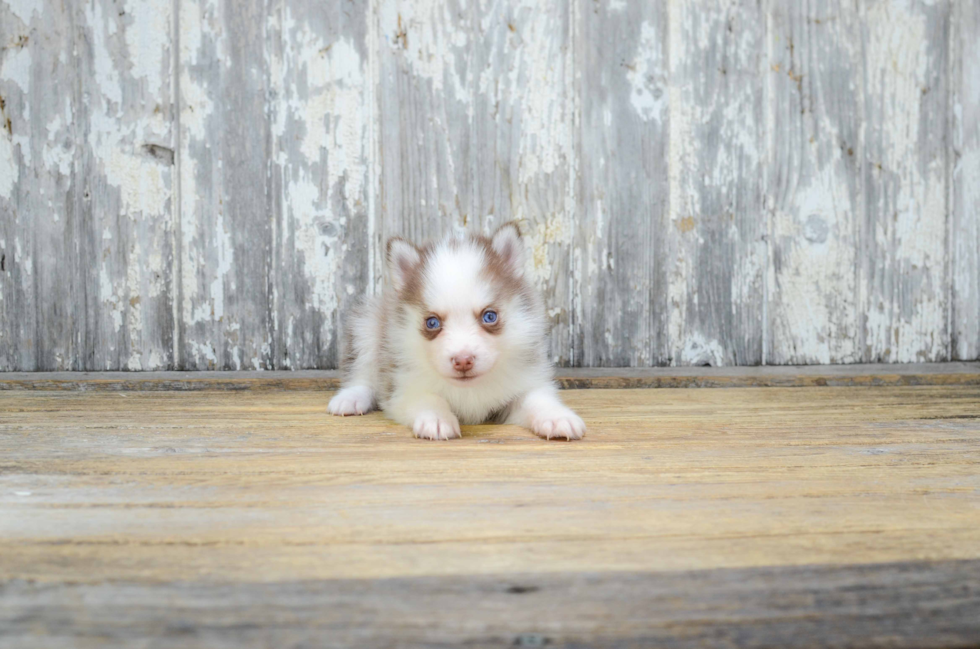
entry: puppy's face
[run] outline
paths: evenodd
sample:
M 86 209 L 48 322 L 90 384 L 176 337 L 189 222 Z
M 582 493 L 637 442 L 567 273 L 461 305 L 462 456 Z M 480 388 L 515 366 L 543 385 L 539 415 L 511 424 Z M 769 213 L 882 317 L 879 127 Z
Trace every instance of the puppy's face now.
M 475 385 L 510 355 L 520 350 L 528 337 L 522 315 L 524 305 L 522 292 L 527 289 L 521 278 L 524 260 L 523 243 L 516 225 L 508 224 L 497 231 L 492 239 L 477 237 L 451 240 L 420 250 L 408 243 L 397 239 L 389 242 L 389 269 L 405 313 L 406 335 L 412 339 L 409 347 L 425 358 L 426 363 L 447 381 L 459 386 Z

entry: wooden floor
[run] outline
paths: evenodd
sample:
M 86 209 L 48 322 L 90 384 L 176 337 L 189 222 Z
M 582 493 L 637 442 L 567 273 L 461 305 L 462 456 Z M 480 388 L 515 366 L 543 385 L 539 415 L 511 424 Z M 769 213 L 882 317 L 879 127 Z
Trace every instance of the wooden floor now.
M 980 385 L 565 391 L 564 396 L 590 426 L 583 442 L 543 442 L 520 427 L 464 426 L 462 440 L 423 443 L 379 415 L 341 419 L 325 414 L 329 391 L 164 391 L 144 392 L 0 391 L 0 647 L 57 646 L 617 646 L 980 646 Z

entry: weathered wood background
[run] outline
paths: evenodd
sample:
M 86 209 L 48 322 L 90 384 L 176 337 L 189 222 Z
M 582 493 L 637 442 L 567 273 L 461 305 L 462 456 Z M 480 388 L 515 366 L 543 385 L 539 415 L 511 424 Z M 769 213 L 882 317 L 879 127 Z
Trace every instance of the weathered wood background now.
M 332 368 L 338 360 L 338 324 L 351 301 L 381 286 L 383 242 L 387 236 L 430 237 L 454 229 L 488 230 L 507 219 L 520 219 L 531 242 L 530 274 L 545 291 L 554 325 L 553 356 L 564 365 L 607 366 L 777 364 L 966 360 L 980 357 L 980 4 L 975 0 L 813 1 L 435 0 L 0 0 L 0 370 Z

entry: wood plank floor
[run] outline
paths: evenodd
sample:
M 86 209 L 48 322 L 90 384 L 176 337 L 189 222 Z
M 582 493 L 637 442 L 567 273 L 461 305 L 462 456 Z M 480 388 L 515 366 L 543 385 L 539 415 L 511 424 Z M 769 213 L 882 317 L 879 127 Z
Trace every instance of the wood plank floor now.
M 0 390 L 0 647 L 43 646 L 627 646 L 980 646 L 980 385 L 909 386 L 566 391 L 563 396 L 586 419 L 590 434 L 580 443 L 545 442 L 514 426 L 465 426 L 463 440 L 424 443 L 379 415 L 341 419 L 325 415 L 328 391 L 69 392 Z

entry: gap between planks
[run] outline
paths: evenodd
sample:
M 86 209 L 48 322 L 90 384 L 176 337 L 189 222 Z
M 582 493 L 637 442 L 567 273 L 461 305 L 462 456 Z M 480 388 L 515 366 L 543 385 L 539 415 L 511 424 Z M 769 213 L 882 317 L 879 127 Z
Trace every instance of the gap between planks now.
M 980 361 L 912 364 L 868 364 L 812 366 L 697 367 L 633 368 L 560 368 L 556 373 L 556 380 L 562 389 L 590 389 L 772 387 L 966 385 L 980 385 Z M 336 390 L 340 387 L 341 373 L 335 370 L 305 370 L 301 371 L 97 372 L 22 372 L 0 373 L 0 390 L 152 391 L 237 390 Z

